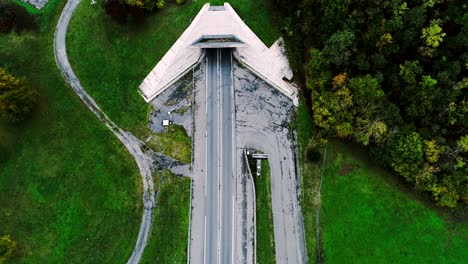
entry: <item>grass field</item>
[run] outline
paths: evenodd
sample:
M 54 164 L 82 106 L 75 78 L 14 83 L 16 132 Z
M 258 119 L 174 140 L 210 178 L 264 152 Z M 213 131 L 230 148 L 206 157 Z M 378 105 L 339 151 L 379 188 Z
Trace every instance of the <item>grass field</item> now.
M 432 208 L 420 201 L 412 191 L 405 191 L 406 188 L 396 181 L 394 177 L 371 165 L 365 155 L 344 145 L 332 141 L 328 147 L 328 151 L 323 183 L 321 224 L 323 231 L 322 235 L 325 261 L 329 263 L 465 263 L 468 259 L 468 223 L 462 219 L 455 220 L 446 212 Z
M 275 263 L 275 245 L 274 240 L 273 217 L 271 202 L 271 187 L 270 168 L 267 160 L 262 160 L 261 165 L 261 177 L 256 177 L 256 162 L 252 161 L 250 166 L 252 171 L 255 184 L 256 198 L 256 222 L 257 230 L 256 228 L 257 244 L 257 263 Z
M 69 58 L 75 72 L 86 89 L 113 121 L 125 129 L 129 130 L 137 135 L 142 135 L 146 127 L 148 106 L 137 92 L 138 86 L 186 28 L 205 2 L 211 2 L 215 4 L 221 4 L 225 1 L 189 1 L 185 4 L 180 6 L 173 3 L 167 3 L 165 8 L 146 18 L 144 24 L 140 25 L 129 24 L 121 25 L 114 22 L 108 17 L 100 6 L 99 0 L 97 5 L 90 5 L 89 0 L 85 0 L 80 5 L 72 18 L 67 37 L 67 43 Z M 272 27 L 272 18 L 266 1 L 240 1 L 229 1 L 236 11 L 267 45 L 271 45 L 280 35 L 276 27 Z
M 154 180 L 156 184 L 159 183 L 159 190 L 151 234 L 148 245 L 146 247 L 141 263 L 187 263 L 187 248 L 190 204 L 190 179 L 177 177 L 167 170 L 163 172 L 158 172 Z
M 125 263 L 130 255 L 137 237 L 141 216 L 141 190 L 138 170 L 131 157 L 117 140 L 81 102 L 71 89 L 65 83 L 56 66 L 53 54 L 53 32 L 60 12 L 65 2 L 52 0 L 44 10 L 38 15 L 39 31 L 20 35 L 0 35 L 0 65 L 16 76 L 24 76 L 40 93 L 39 104 L 31 120 L 16 126 L 0 121 L 0 235 L 10 234 L 13 240 L 17 241 L 18 248 L 10 260 L 11 263 Z
M 299 155 L 302 193 L 301 198 L 301 205 L 304 221 L 304 225 L 306 236 L 306 243 L 307 255 L 310 262 L 314 263 L 317 258 L 316 229 L 315 219 L 317 206 L 319 206 L 319 202 L 317 198 L 317 190 L 320 178 L 321 168 L 319 163 L 310 163 L 305 161 L 305 154 L 309 140 L 312 136 L 313 129 L 312 122 L 308 114 L 305 103 L 301 99 L 297 112 L 297 122 L 296 126 L 299 146 Z

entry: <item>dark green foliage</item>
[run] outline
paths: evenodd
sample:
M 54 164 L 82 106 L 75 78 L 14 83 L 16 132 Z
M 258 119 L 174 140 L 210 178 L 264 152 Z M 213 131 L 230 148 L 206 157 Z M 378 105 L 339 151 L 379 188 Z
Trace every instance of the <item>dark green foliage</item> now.
M 407 132 L 399 135 L 398 138 L 389 144 L 390 151 L 392 159 L 392 166 L 396 172 L 403 176 L 409 181 L 413 182 L 415 180 L 414 178 L 418 172 L 420 166 L 423 161 L 423 148 L 422 141 L 419 134 L 415 132 Z
M 306 154 L 306 158 L 308 162 L 318 162 L 321 158 L 321 156 L 320 151 L 316 148 L 308 148 Z
M 129 7 L 124 3 L 118 0 L 107 0 L 102 2 L 102 5 L 105 10 L 107 15 L 109 16 L 115 21 L 119 23 L 125 23 L 129 14 Z
M 1 237 L 0 238 L 0 263 L 4 263 L 13 253 L 16 248 L 16 242 L 12 240 L 10 236 L 9 235 L 5 235 Z
M 34 15 L 27 13 L 26 9 L 16 4 L 9 0 L 0 0 L 0 33 L 10 33 L 13 29 L 17 32 L 20 33 L 26 30 L 33 30 L 37 27 Z
M 164 8 L 166 4 L 166 0 L 102 0 L 102 6 L 106 12 L 112 19 L 118 23 L 122 24 L 128 21 L 132 21 L 138 23 L 142 23 L 146 15 L 154 11 Z M 181 5 L 185 3 L 185 0 L 172 0 L 171 2 Z
M 351 48 L 354 42 L 355 37 L 353 33 L 348 31 L 339 31 L 334 34 L 325 42 L 325 46 L 323 50 L 324 54 L 328 61 L 330 63 L 334 64 L 338 66 L 345 65 L 349 65 L 349 59 L 351 55 Z
M 146 9 L 141 2 L 134 2 L 130 3 L 129 1 L 113 0 L 106 0 L 102 2 L 102 6 L 105 10 L 107 15 L 111 17 L 114 21 L 120 24 L 123 24 L 129 21 L 136 23 L 134 24 L 139 24 L 143 22 L 147 12 L 153 9 L 148 7 Z M 149 4 L 154 2 L 148 1 Z
M 355 1 L 343 0 L 303 0 L 294 2 L 286 9 L 284 22 L 286 43 L 295 67 L 304 67 L 294 71 L 305 75 L 298 80 L 304 80 L 306 89 L 302 93 L 310 97 L 314 123 L 325 137 L 336 136 L 354 141 L 370 148 L 373 153 L 378 153 L 380 162 L 392 169 L 414 185 L 417 189 L 431 192 L 438 204 L 453 207 L 459 201 L 467 202 L 466 192 L 468 181 L 466 177 L 468 164 L 467 154 L 457 146 L 457 141 L 468 134 L 468 6 L 464 0 L 416 1 L 407 2 L 400 0 Z M 430 155 L 434 149 L 425 154 L 425 143 L 437 148 L 437 159 Z M 299 57 L 295 54 L 308 54 Z
M 38 94 L 25 80 L 19 79 L 14 77 L 10 75 L 2 68 L 0 68 L 0 117 L 3 117 L 11 121 L 16 122 L 21 121 L 28 117 L 36 104 Z

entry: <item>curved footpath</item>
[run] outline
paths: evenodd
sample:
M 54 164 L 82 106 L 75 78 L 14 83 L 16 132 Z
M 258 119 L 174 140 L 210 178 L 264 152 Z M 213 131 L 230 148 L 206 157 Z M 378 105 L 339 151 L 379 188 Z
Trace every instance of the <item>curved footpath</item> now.
M 138 237 L 135 247 L 127 263 L 138 263 L 141 257 L 148 240 L 155 203 L 154 183 L 152 177 L 152 172 L 154 161 L 151 154 L 141 150 L 144 143 L 130 133 L 123 130 L 110 120 L 93 99 L 85 90 L 73 71 L 68 59 L 66 51 L 66 34 L 69 23 L 73 13 L 81 0 L 68 0 L 60 16 L 54 36 L 54 52 L 57 65 L 66 81 L 80 98 L 83 102 L 96 116 L 123 144 L 134 158 L 138 166 L 142 180 L 143 186 L 143 211 L 142 220 Z M 172 171 L 180 172 L 180 167 L 174 167 Z M 163 156 L 157 153 L 156 159 Z

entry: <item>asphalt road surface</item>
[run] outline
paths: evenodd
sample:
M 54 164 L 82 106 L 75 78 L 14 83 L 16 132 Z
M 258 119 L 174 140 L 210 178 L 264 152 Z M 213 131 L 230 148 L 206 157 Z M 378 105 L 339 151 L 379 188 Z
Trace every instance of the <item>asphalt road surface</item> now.
M 232 61 L 232 51 L 228 49 L 207 49 L 206 67 L 206 142 L 205 217 L 204 252 L 204 263 L 233 263 L 234 203 L 233 189 L 234 185 L 233 154 L 233 108 Z

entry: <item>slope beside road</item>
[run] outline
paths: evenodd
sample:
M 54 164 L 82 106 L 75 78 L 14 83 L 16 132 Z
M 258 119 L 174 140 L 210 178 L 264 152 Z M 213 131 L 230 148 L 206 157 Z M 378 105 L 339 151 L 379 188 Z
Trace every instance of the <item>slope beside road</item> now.
M 81 0 L 69 0 L 66 4 L 60 16 L 54 36 L 54 52 L 57 65 L 66 81 L 88 108 L 120 141 L 134 158 L 140 171 L 143 187 L 143 214 L 137 241 L 134 249 L 127 263 L 138 263 L 141 257 L 148 240 L 155 203 L 154 185 L 152 177 L 152 169 L 155 161 L 153 157 L 150 153 L 143 151 L 142 147 L 144 143 L 130 133 L 123 130 L 110 120 L 86 91 L 73 71 L 68 59 L 66 49 L 66 35 L 69 23 L 73 13 Z M 171 161 L 168 166 L 171 170 L 178 172 L 182 171 L 178 165 L 174 166 Z M 168 158 L 158 154 L 155 156 L 158 161 Z

